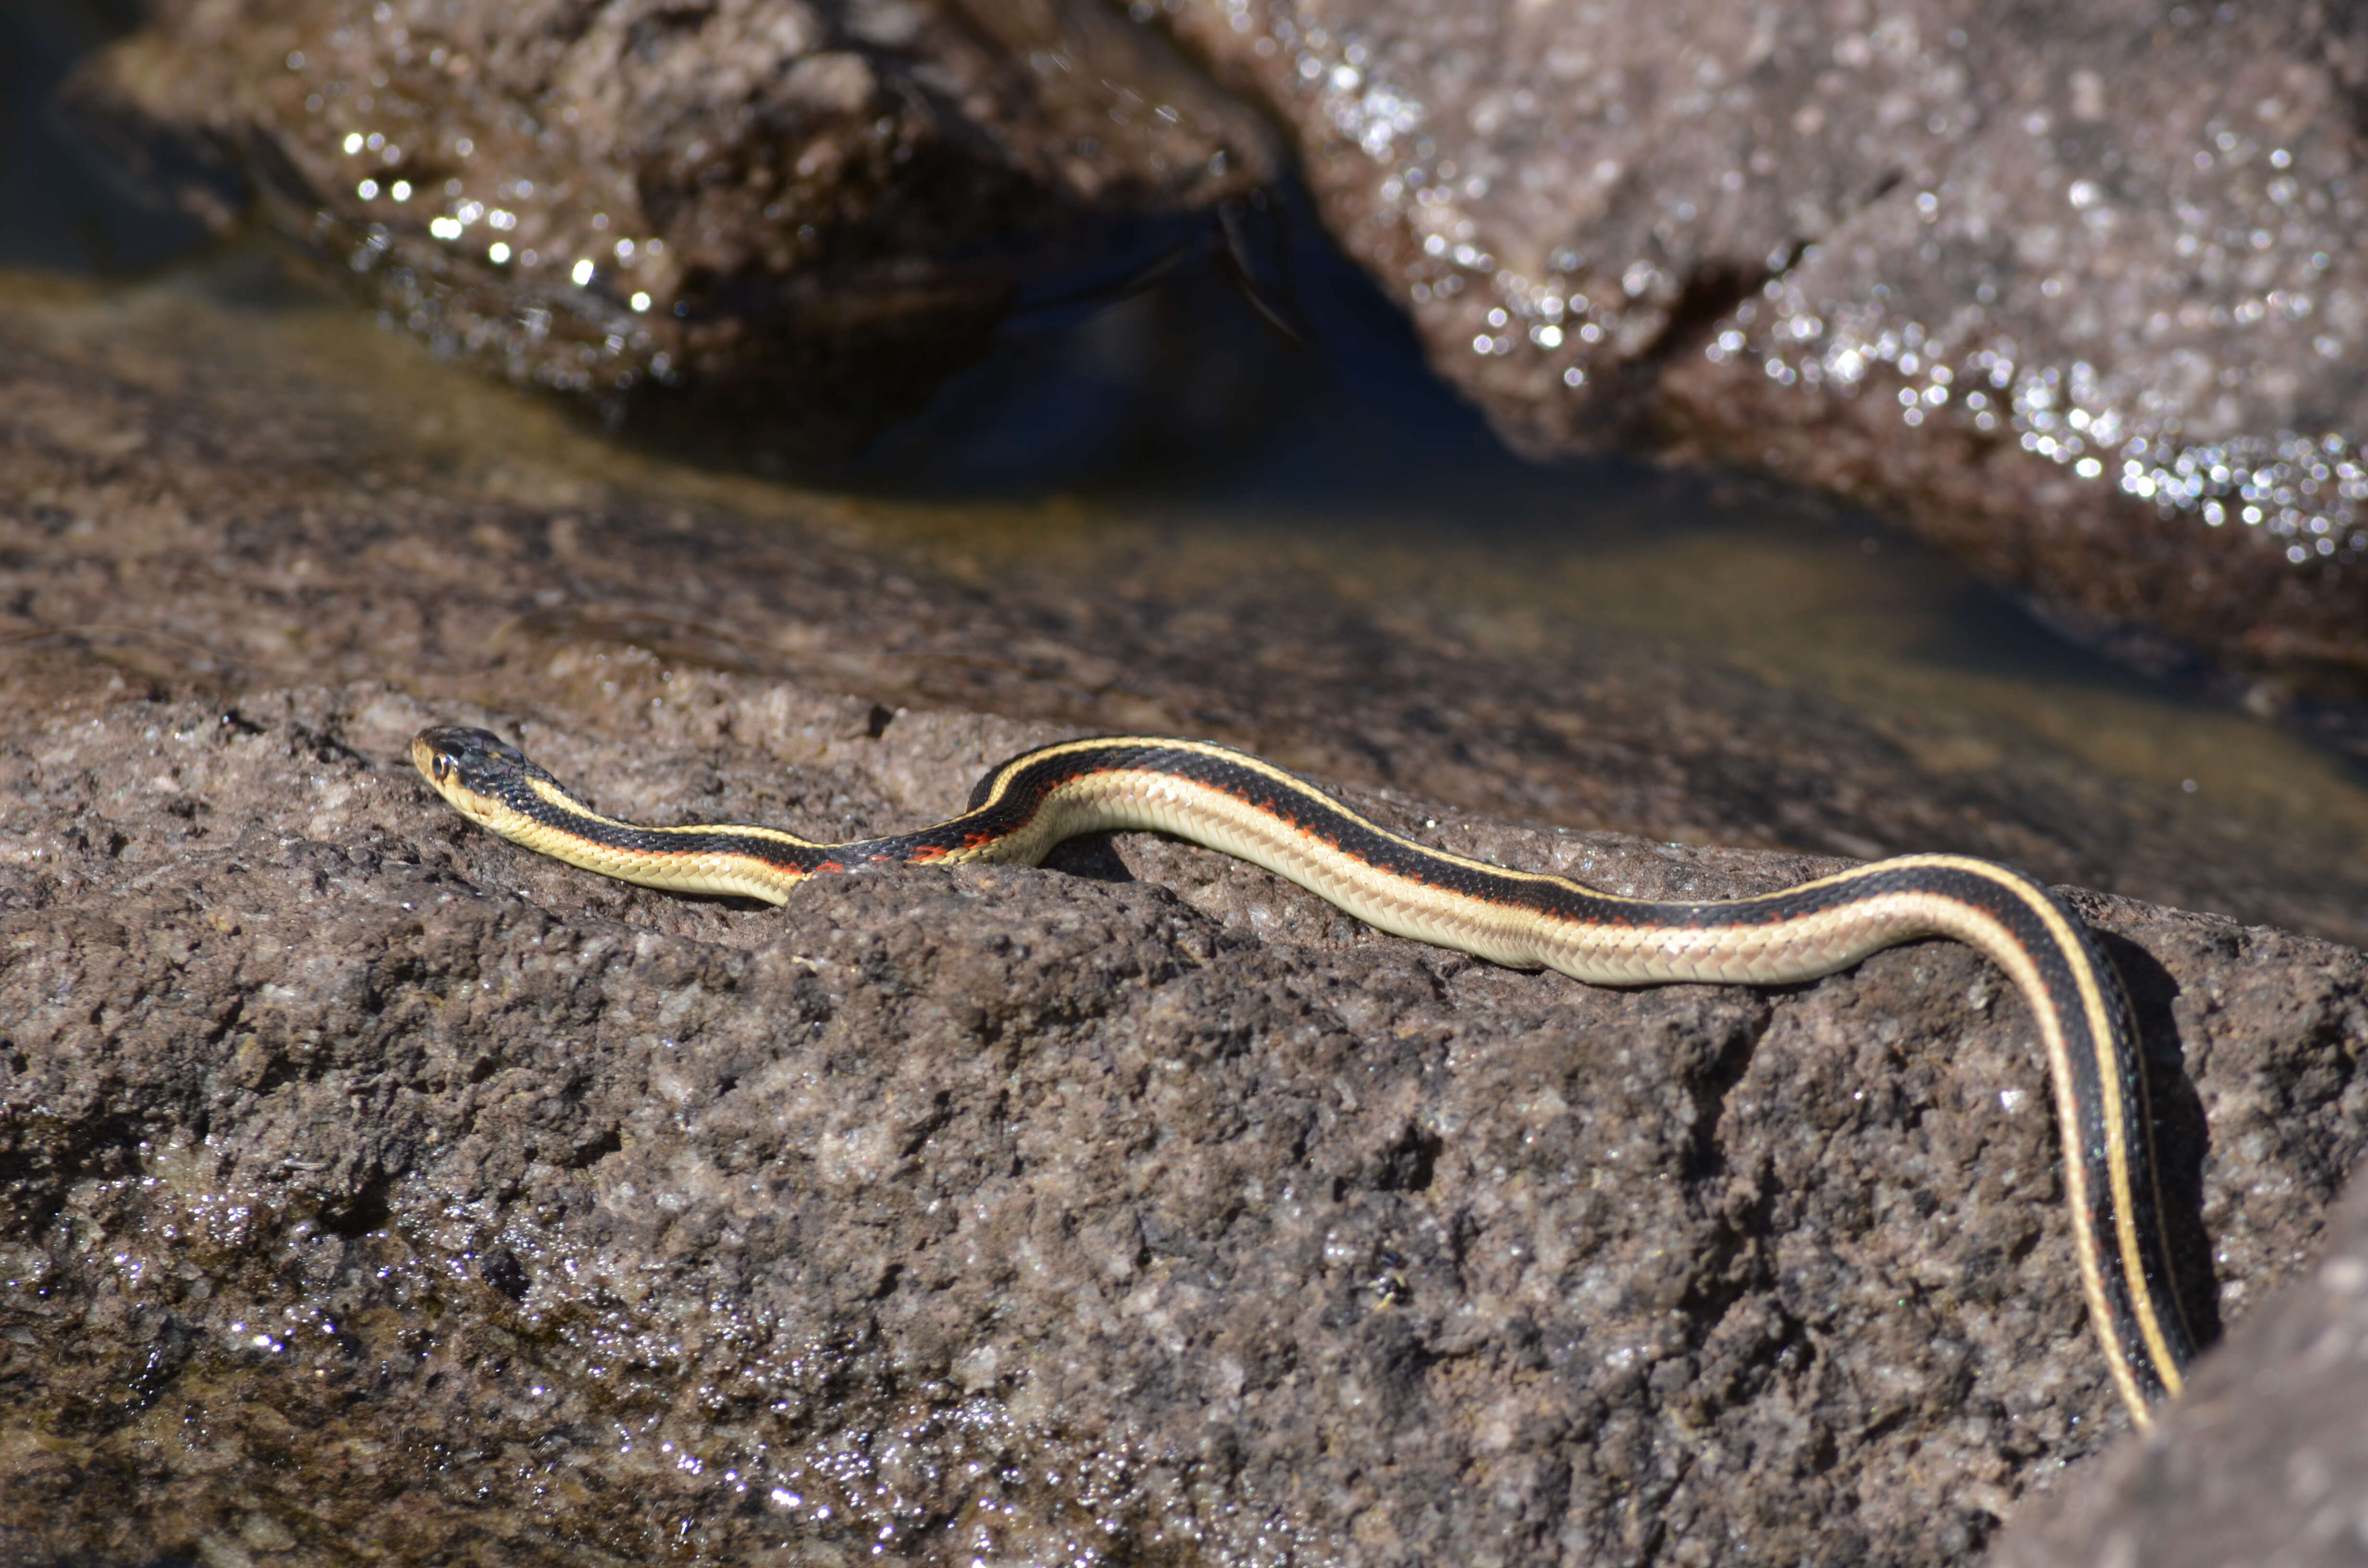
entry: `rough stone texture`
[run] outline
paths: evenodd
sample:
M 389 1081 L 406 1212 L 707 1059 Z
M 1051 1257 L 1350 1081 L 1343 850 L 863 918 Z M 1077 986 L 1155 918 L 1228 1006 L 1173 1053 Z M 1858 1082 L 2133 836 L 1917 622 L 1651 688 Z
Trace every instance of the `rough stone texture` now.
M 1370 936 L 1272 881 L 1176 848 L 1128 849 L 1145 883 L 1028 871 L 856 879 L 774 914 L 666 902 L 586 882 L 466 829 L 404 773 L 398 748 L 423 718 L 480 715 L 355 687 L 252 694 L 239 705 L 134 702 L 16 733 L 6 745 L 6 1337 L 1 1538 L 14 1552 L 233 1549 L 259 1564 L 340 1552 L 406 1562 L 834 1561 L 885 1541 L 901 1560 L 1960 1561 L 2036 1477 L 2116 1431 L 2055 1206 L 2054 1136 L 2022 1012 L 1967 952 L 1920 948 L 1782 997 L 1689 987 L 1623 994 L 1502 971 Z M 2328 945 L 2092 899 L 2085 906 L 2129 956 L 2164 1048 L 2183 1050 L 2215 1136 L 2203 1211 L 2227 1286 L 2290 1273 L 2336 1169 L 2357 1152 L 2368 962 Z M 641 737 L 633 767 L 591 774 L 604 804 L 664 813 L 690 777 L 765 814 L 876 828 L 952 801 L 969 764 L 1030 737 L 1008 725 L 913 716 L 871 740 L 867 707 L 775 691 L 753 711 L 704 702 Z M 1452 824 L 1448 843 L 1642 890 L 1721 893 L 1786 882 L 1816 864 Z M 526 729 L 536 748 L 577 776 L 615 740 Z M 2174 1173 L 2192 1195 L 2200 1151 L 2186 1093 L 2172 1096 Z M 934 801 L 893 798 L 905 774 L 939 779 Z
M 130 161 L 227 226 L 255 188 L 276 224 L 358 281 L 389 322 L 521 381 L 608 396 L 653 381 L 678 389 L 643 415 L 711 434 L 728 412 L 735 449 L 829 453 L 926 400 L 939 376 L 973 357 L 1008 302 L 1015 253 L 1086 222 L 1201 206 L 1268 176 L 1269 138 L 1258 122 L 1179 65 L 1163 41 L 1091 5 L 773 0 L 544 0 L 528 6 L 414 0 L 247 0 L 154 6 L 146 29 L 98 58 L 70 96 Z
M 1454 676 L 1440 626 L 1395 626 L 1423 680 L 1297 662 L 1357 618 L 1308 597 L 1286 630 L 1133 584 L 1153 611 L 1133 644 L 1069 601 L 882 559 L 854 509 L 675 474 L 676 495 L 450 377 L 323 379 L 297 322 L 222 316 L 166 296 L 63 297 L 0 324 L 0 1557 L 551 1563 L 930 1562 L 1968 1562 L 2021 1497 L 2123 1430 L 2075 1287 L 2044 1079 L 2023 1008 L 1969 951 L 1927 944 L 1804 988 L 1600 991 L 1378 937 L 1260 872 L 1157 840 L 1078 846 L 1059 868 L 848 878 L 778 912 L 661 897 L 586 878 L 470 829 L 409 773 L 403 746 L 430 719 L 497 726 L 614 812 L 657 820 L 735 814 L 855 835 L 951 809 L 985 763 L 1079 723 L 1210 730 L 1237 740 L 1288 723 L 1353 778 L 1463 782 L 1514 745 L 1497 725 L 1430 712 L 1433 678 L 1489 680 L 1504 704 L 1582 685 L 1615 722 L 1618 666 L 1512 661 L 1478 638 Z M 2155 1061 L 2184 1259 L 2199 1310 L 2231 1320 L 2304 1264 L 2367 1124 L 2368 958 L 2327 941 L 2081 894 L 2133 983 Z M 1438 843 L 1642 892 L 1710 897 L 1790 883 L 1834 861 L 1520 827 L 1365 788 L 1360 804 Z M 1835 769 L 1885 754 L 1840 717 L 1746 684 L 1668 678 L 1707 759 L 1766 724 L 1815 721 Z M 1618 801 L 1656 778 L 1651 735 L 1588 733 L 1512 771 L 1508 801 Z M 1936 779 L 1924 805 L 1884 804 L 1863 780 L 1804 821 L 2012 830 L 1998 800 Z M 1683 806 L 1767 824 L 1782 795 L 1697 787 Z M 1385 740 L 1359 754 L 1338 682 Z M 1597 751 L 1617 782 L 1599 797 L 1574 782 Z
M 2149 1441 L 2123 1445 L 2078 1485 L 2066 1487 L 2016 1525 L 1992 1557 L 1997 1568 L 2045 1568 L 2143 1562 L 2166 1568 L 2226 1568 L 2253 1563 L 2333 1568 L 2368 1559 L 2368 1424 L 2361 1414 L 2368 1408 L 2368 1183 L 2356 1182 L 2330 1221 L 2324 1258 L 2244 1323 Z
M 1769 6 L 1748 0 L 1651 7 L 1590 2 L 1481 8 L 1422 0 L 1165 0 L 1175 29 L 1291 125 L 1333 232 L 1411 311 L 1440 369 L 1531 450 L 1558 452 L 1642 433 L 1673 451 L 1753 465 L 1861 497 L 2097 630 L 2137 628 L 2296 686 L 2368 690 L 2368 248 L 2361 244 L 2362 37 L 2357 10 L 2305 0 L 2239 6 L 1941 0 Z

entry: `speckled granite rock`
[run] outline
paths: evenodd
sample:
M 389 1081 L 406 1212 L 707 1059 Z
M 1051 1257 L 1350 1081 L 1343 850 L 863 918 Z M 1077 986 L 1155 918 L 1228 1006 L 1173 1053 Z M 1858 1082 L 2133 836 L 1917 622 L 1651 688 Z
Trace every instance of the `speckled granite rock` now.
M 903 1560 L 1440 1562 L 1962 1561 L 2036 1479 L 2123 1428 L 2088 1334 L 2056 1201 L 2053 1130 L 2023 1013 L 1968 952 L 1921 947 L 1782 996 L 1695 987 L 1622 994 L 1504 971 L 1371 935 L 1272 880 L 1178 847 L 1130 844 L 1082 869 L 852 878 L 775 913 L 690 904 L 592 883 L 474 832 L 425 795 L 398 753 L 422 719 L 481 714 L 353 687 L 211 704 L 130 702 L 6 739 L 0 1105 L 3 1542 L 27 1552 L 240 1550 L 257 1564 L 349 1554 L 393 1562 L 826 1561 L 883 1542 Z M 2349 949 L 2089 899 L 2197 1088 L 2167 1077 L 2174 1182 L 2242 1300 L 2293 1272 L 2330 1181 L 2361 1142 L 2368 962 Z M 617 810 L 666 814 L 691 790 L 789 820 L 875 829 L 953 802 L 972 765 L 1033 736 L 1007 723 L 872 711 L 777 687 L 754 710 L 695 695 L 609 767 L 620 737 L 526 727 L 527 741 Z M 1443 822 L 1455 846 L 1644 891 L 1722 895 L 1797 880 L 1816 863 Z
M 2354 10 L 2299 0 L 2237 6 L 1921 0 L 1899 4 L 1465 6 L 1424 0 L 1166 0 L 1174 28 L 1292 126 L 1332 230 L 1412 312 L 1440 368 L 1522 446 L 1552 453 L 1641 434 L 1670 451 L 1760 467 L 1861 497 L 2100 631 L 2134 628 L 2305 687 L 2368 691 L 2368 280 L 2357 112 L 2368 45 Z
M 136 294 L 0 318 L 0 1559 L 554 1563 L 927 1562 L 1967 1562 L 2027 1494 L 2123 1430 L 2074 1286 L 2043 1077 L 2021 1007 L 1969 951 L 1929 944 L 1787 991 L 1596 991 L 1377 937 L 1261 872 L 1151 839 L 1082 846 L 1056 869 L 848 878 L 777 912 L 665 898 L 587 879 L 475 832 L 431 798 L 401 753 L 427 720 L 492 722 L 613 810 L 663 820 L 733 812 L 855 835 L 951 809 L 987 761 L 1080 723 L 1298 734 L 1325 778 L 1460 782 L 1523 750 L 1508 717 L 1582 693 L 1599 727 L 1515 768 L 1502 799 L 1591 810 L 1673 771 L 1653 736 L 1685 733 L 1703 758 L 1807 721 L 1846 770 L 1847 720 L 1742 681 L 1686 683 L 1680 730 L 1627 731 L 1617 665 L 1511 658 L 1411 617 L 1383 638 L 1309 595 L 1287 631 L 1133 582 L 1138 621 L 1099 620 L 1042 585 L 951 578 L 881 553 L 857 507 L 633 469 L 391 353 L 347 383 L 289 347 L 316 330 Z M 2082 894 L 2133 982 L 2157 1066 L 2171 1180 L 2197 1309 L 2231 1320 L 2302 1267 L 2367 1123 L 2368 958 L 2330 942 Z M 1370 811 L 1465 852 L 1573 871 L 1624 892 L 1713 896 L 1791 882 L 1833 861 L 1526 827 L 1365 788 Z M 1999 799 L 1896 772 L 1804 799 L 1814 821 L 2022 832 Z M 1715 790 L 1716 770 L 1683 804 L 1767 823 L 1782 788 Z M 1430 709 L 1454 668 L 1507 704 L 1456 720 Z M 1383 687 L 1392 640 L 1424 679 Z
M 972 6 L 916 0 L 542 1 L 527 6 L 425 0 L 257 0 L 151 6 L 147 28 L 99 57 L 70 94 L 85 118 L 131 163 L 226 225 L 255 189 L 276 224 L 358 281 L 388 322 L 515 378 L 604 398 L 655 382 L 678 389 L 641 414 L 712 437 L 728 415 L 733 448 L 826 455 L 926 401 L 940 376 L 975 355 L 1006 306 L 1019 253 L 1081 222 L 1200 207 L 1268 176 L 1270 139 L 1255 119 L 1179 65 L 1163 41 L 1092 5 L 1060 0 Z
M 2123 1444 L 2089 1474 L 2017 1522 L 1991 1559 L 1997 1568 L 2066 1568 L 2142 1563 L 2168 1568 L 2228 1568 L 2247 1563 L 2335 1568 L 2368 1559 L 2368 1183 L 2357 1182 L 2330 1221 L 2325 1256 L 2238 1327 L 2149 1441 Z

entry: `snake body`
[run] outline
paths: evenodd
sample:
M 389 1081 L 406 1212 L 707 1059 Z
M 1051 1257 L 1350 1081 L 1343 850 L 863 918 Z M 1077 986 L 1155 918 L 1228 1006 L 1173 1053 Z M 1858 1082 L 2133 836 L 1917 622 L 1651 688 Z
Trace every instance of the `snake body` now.
M 1983 951 L 2016 983 L 2037 1024 L 2050 1068 L 2064 1153 L 2065 1183 L 2085 1298 L 2116 1388 L 2142 1428 L 2155 1402 L 2177 1392 L 2194 1349 L 2173 1284 L 2138 1036 L 2121 981 L 2084 925 L 2055 893 L 2023 872 L 1977 858 L 1929 853 L 1887 859 L 1760 896 L 1701 903 L 1618 897 L 1561 876 L 1514 870 L 1429 847 L 1383 828 L 1282 768 L 1232 748 L 1183 739 L 1125 737 L 1069 741 L 1030 750 L 986 773 L 962 815 L 908 833 L 841 844 L 820 844 L 777 828 L 733 824 L 644 827 L 598 815 L 516 749 L 483 730 L 434 727 L 413 742 L 419 771 L 462 814 L 521 846 L 607 876 L 660 889 L 785 902 L 806 878 L 892 864 L 1036 863 L 1061 840 L 1089 832 L 1143 830 L 1170 834 L 1266 868 L 1382 930 L 1521 969 L 1552 968 L 1587 983 L 1624 985 L 1692 981 L 1779 985 L 1832 973 L 1894 944 L 1938 935 Z

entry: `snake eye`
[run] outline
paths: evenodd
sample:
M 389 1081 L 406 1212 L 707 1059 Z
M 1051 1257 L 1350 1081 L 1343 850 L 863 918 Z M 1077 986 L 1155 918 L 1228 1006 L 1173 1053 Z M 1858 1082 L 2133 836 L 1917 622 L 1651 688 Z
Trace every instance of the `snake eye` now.
M 448 755 L 438 752 L 433 756 L 432 765 L 434 779 L 438 784 L 443 783 L 453 769 L 453 762 Z

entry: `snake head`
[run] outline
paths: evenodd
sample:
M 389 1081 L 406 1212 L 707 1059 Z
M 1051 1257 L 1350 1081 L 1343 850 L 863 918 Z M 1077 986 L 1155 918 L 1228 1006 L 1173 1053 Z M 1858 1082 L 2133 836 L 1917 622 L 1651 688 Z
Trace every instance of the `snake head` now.
M 420 732 L 412 744 L 412 758 L 419 772 L 451 802 L 468 811 L 470 797 L 498 796 L 506 785 L 540 771 L 520 751 L 483 729 L 455 726 L 436 726 Z

